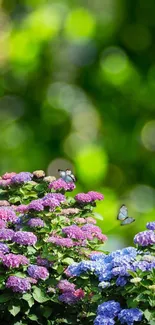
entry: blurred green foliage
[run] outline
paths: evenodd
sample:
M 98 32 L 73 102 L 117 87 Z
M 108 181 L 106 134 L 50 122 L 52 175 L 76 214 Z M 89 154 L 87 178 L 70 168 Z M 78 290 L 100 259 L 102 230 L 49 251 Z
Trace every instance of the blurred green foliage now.
M 109 246 L 114 240 L 115 247 L 131 244 L 133 235 L 138 231 L 142 230 L 146 222 L 154 219 L 155 207 L 155 50 L 154 42 L 155 34 L 155 0 L 130 0 L 105 0 L 85 1 L 61 0 L 57 1 L 47 0 L 5 0 L 0 2 L 0 124 L 1 128 L 0 137 L 0 172 L 44 169 L 50 174 L 56 175 L 57 168 L 64 168 L 71 167 L 78 176 L 77 191 L 100 190 L 105 194 L 105 200 L 96 210 L 96 216 L 105 233 L 109 233 Z M 122 203 L 126 203 L 129 209 L 129 214 L 137 219 L 131 226 L 121 227 L 116 219 L 118 209 Z

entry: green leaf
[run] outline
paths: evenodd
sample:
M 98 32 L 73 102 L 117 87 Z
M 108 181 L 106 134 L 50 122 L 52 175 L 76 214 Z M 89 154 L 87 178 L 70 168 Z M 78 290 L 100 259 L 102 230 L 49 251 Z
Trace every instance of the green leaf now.
M 25 274 L 24 274 L 21 272 L 17 272 L 13 274 L 18 277 L 25 278 Z
M 8 301 L 12 299 L 12 294 L 8 293 L 3 293 L 5 294 L 1 294 L 0 297 L 0 303 L 3 303 Z
M 13 204 L 21 201 L 21 198 L 18 196 L 14 197 L 9 198 L 9 202 Z
M 32 297 L 32 295 L 27 293 L 23 294 L 22 298 L 27 301 L 29 301 Z
M 32 315 L 28 315 L 28 318 L 33 321 L 37 321 L 38 319 L 38 317 L 34 314 L 30 314 Z
M 39 192 L 44 191 L 47 186 L 43 183 L 43 184 L 36 185 L 35 187 L 34 187 L 37 192 Z
M 74 259 L 68 257 L 64 259 L 63 258 L 62 263 L 69 265 L 75 262 Z
M 46 306 L 44 310 L 43 315 L 46 319 L 47 318 L 51 315 L 52 311 L 52 309 L 50 307 Z
M 148 322 L 149 321 L 151 320 L 151 316 L 152 314 L 147 308 L 144 313 L 144 315 Z
M 28 255 L 34 255 L 36 252 L 35 248 L 31 246 L 28 246 L 27 249 Z
M 16 316 L 20 311 L 21 307 L 19 306 L 10 305 L 9 307 L 8 305 L 8 311 L 14 316 Z
M 33 292 L 32 295 L 35 300 L 40 303 L 46 302 L 47 301 L 51 299 L 41 290 L 42 289 L 36 287 Z

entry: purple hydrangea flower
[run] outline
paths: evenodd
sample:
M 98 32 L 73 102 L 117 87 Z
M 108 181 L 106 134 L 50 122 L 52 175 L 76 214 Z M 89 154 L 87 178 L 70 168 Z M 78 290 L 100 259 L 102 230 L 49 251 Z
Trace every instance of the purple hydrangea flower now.
M 64 179 L 59 178 L 58 180 L 54 180 L 53 182 L 49 184 L 49 188 L 52 189 L 56 190 L 54 191 L 60 190 L 71 191 L 75 189 L 75 184 L 72 182 L 68 183 L 63 180 Z
M 121 324 L 125 324 L 132 325 L 135 323 L 133 322 L 141 321 L 142 319 L 143 313 L 137 308 L 133 308 L 129 309 L 122 309 L 118 315 L 118 319 L 119 319 Z
M 92 224 L 85 224 L 85 225 L 81 227 L 81 230 L 90 234 L 94 237 L 98 238 L 99 240 L 106 241 L 108 239 L 107 236 L 103 235 L 100 228 L 99 227 Z
M 59 289 L 60 290 L 63 292 L 70 292 L 68 291 L 74 292 L 75 290 L 75 284 L 71 283 L 67 280 L 60 280 L 57 286 Z
M 84 193 L 80 193 L 75 196 L 75 200 L 82 203 L 88 203 L 94 200 L 91 199 L 91 196 L 87 193 L 88 194 Z
M 60 301 L 70 305 L 73 304 L 77 303 L 78 301 L 84 297 L 84 291 L 81 289 L 79 289 L 75 291 L 70 292 L 72 291 L 68 291 L 63 293 L 59 296 L 59 299 Z
M 0 243 L 0 253 L 1 251 L 4 255 L 5 254 L 9 253 L 10 249 L 9 248 L 6 244 L 2 243 Z
M 21 231 L 17 231 L 16 233 L 15 231 L 13 238 L 12 237 L 13 242 L 15 242 L 21 245 L 35 245 L 37 241 L 37 239 L 36 235 L 35 235 L 31 232 Z
M 21 172 L 17 174 L 11 178 L 11 183 L 23 183 L 31 181 L 33 175 L 29 172 Z
M 6 286 L 7 288 L 11 288 L 13 292 L 17 292 L 24 293 L 31 289 L 31 285 L 27 278 L 22 278 L 15 276 L 9 276 L 8 280 L 7 278 Z
M 8 227 L 7 226 L 7 225 L 5 221 L 1 220 L 0 221 L 0 229 Z
M 16 213 L 9 207 L 0 207 L 0 220 L 2 220 L 6 222 L 10 222 L 15 223 L 17 219 Z
M 100 315 L 99 315 L 95 318 L 94 323 L 94 325 L 114 325 L 115 323 L 114 319 L 112 318 L 106 318 Z
M 68 238 L 65 238 L 52 236 L 50 237 L 49 237 L 47 241 L 57 245 L 60 246 L 69 248 L 74 246 L 74 241 L 73 243 L 72 239 Z
M 28 206 L 23 204 L 20 205 L 16 207 L 15 206 L 15 211 L 20 213 L 24 213 L 27 212 L 28 208 Z
M 47 259 L 43 258 L 42 259 L 39 255 L 37 258 L 37 265 L 42 266 L 44 266 L 48 268 L 49 267 L 53 265 L 53 263 L 48 261 Z
M 71 226 L 66 227 L 62 229 L 63 234 L 64 233 L 69 237 L 75 239 L 80 239 L 82 240 L 87 238 L 86 234 L 87 236 L 87 234 L 81 230 L 81 228 L 75 225 L 71 225 Z
M 49 208 L 52 210 L 53 210 L 60 205 L 60 203 L 57 199 L 53 198 L 45 198 L 47 199 L 43 199 L 42 202 L 43 206 L 51 207 Z
M 91 198 L 92 201 L 99 200 L 103 200 L 104 198 L 104 197 L 101 193 L 93 191 L 89 191 L 88 194 Z
M 2 228 L 4 229 L 0 229 L 0 240 L 12 240 L 12 239 L 14 235 L 14 231 L 12 229 L 8 229 Z
M 44 221 L 40 218 L 31 218 L 28 222 L 27 224 L 31 227 L 44 227 Z
M 151 222 L 149 222 L 146 224 L 146 228 L 150 230 L 155 230 L 155 221 Z
M 113 300 L 112 300 L 105 302 L 98 306 L 97 313 L 100 315 L 104 316 L 106 318 L 112 318 L 116 317 L 119 313 L 121 309 L 120 304 L 117 302 Z
M 29 264 L 29 261 L 26 257 L 22 255 L 18 255 L 10 253 L 10 254 L 5 255 L 2 260 L 3 265 L 4 265 L 9 268 L 17 268 L 21 265 L 25 265 Z
M 27 270 L 28 273 L 30 277 L 31 277 L 37 280 L 40 279 L 44 280 L 48 278 L 49 277 L 49 273 L 46 267 L 35 265 L 30 265 Z
M 139 245 L 140 246 L 146 246 L 155 244 L 155 235 L 154 231 L 150 230 L 146 231 L 140 232 L 139 233 L 135 235 L 134 239 L 134 243 Z
M 30 210 L 43 211 L 44 209 L 44 208 L 43 204 L 42 199 L 39 199 L 35 200 L 31 201 L 31 202 L 28 206 L 28 210 Z
M 152 267 L 152 263 L 150 263 L 147 261 L 135 261 L 133 264 L 133 271 L 137 271 L 135 270 L 140 269 L 142 271 L 147 271 L 151 269 Z
M 61 203 L 65 201 L 66 199 L 64 195 L 60 193 L 49 193 L 45 195 L 42 200 L 43 200 L 43 201 L 47 199 L 52 199 L 50 200 L 54 199 L 57 200 Z

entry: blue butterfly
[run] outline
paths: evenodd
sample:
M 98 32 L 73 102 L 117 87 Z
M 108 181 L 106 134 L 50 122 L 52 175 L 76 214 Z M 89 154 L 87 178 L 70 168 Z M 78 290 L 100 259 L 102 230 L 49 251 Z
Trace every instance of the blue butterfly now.
M 124 205 L 123 204 L 120 208 L 117 218 L 117 220 L 120 220 L 121 221 L 121 225 L 126 225 L 131 223 L 135 221 L 135 219 L 131 217 L 128 216 L 128 210 L 126 206 Z
M 72 170 L 66 169 L 66 171 L 58 169 L 58 171 L 60 175 L 60 176 L 64 181 L 68 183 L 71 182 L 75 182 L 77 180 L 73 173 L 70 171 Z

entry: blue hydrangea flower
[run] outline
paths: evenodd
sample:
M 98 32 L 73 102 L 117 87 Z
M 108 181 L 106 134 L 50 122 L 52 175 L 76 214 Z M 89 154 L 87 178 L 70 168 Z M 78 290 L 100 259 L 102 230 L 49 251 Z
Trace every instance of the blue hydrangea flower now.
M 155 230 L 155 221 L 151 222 L 149 222 L 146 224 L 146 228 L 150 230 Z
M 141 321 L 142 319 L 143 313 L 137 308 L 133 308 L 129 309 L 122 309 L 118 315 L 118 319 L 119 319 L 121 324 L 133 325 L 135 321 Z
M 115 321 L 111 318 L 106 318 L 100 315 L 99 315 L 95 318 L 94 323 L 94 325 L 111 325 L 115 324 Z
M 116 281 L 116 286 L 125 286 L 127 282 L 127 278 L 122 276 L 119 276 Z
M 117 302 L 113 300 L 111 300 L 106 302 L 105 302 L 98 306 L 97 313 L 99 315 L 101 315 L 105 317 L 106 318 L 112 318 L 116 317 L 119 313 L 121 309 L 120 304 Z

